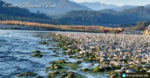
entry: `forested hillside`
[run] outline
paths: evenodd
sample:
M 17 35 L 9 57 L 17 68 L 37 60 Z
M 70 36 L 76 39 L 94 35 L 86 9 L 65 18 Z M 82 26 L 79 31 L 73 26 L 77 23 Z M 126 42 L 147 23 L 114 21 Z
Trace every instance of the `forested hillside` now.
M 125 10 L 118 12 L 111 10 L 95 11 L 74 11 L 70 12 L 64 16 L 61 20 L 62 21 L 64 22 L 62 23 L 68 24 L 72 24 L 87 25 L 113 25 L 111 26 L 121 24 L 121 25 L 126 24 L 134 24 L 139 21 L 146 21 L 150 20 L 150 8 L 141 6 L 139 7 L 138 7 L 130 9 Z

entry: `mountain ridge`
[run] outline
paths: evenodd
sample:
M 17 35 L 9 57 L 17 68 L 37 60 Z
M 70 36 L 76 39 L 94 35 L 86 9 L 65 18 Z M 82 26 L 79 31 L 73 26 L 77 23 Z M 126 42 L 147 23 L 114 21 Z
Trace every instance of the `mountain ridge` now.
M 142 6 L 138 6 L 140 7 L 136 7 L 134 8 L 128 9 L 121 11 L 117 12 L 119 11 L 107 10 L 109 11 L 105 10 L 105 12 L 103 11 L 74 11 L 70 12 L 67 14 L 62 18 L 61 17 L 61 21 L 63 21 L 63 23 L 70 24 L 88 25 L 107 25 L 112 26 L 110 25 L 114 26 L 119 25 L 117 26 L 128 24 L 133 25 L 131 24 L 135 24 L 139 21 L 144 21 L 142 22 L 150 20 L 150 8 Z
M 123 10 L 133 8 L 138 6 L 134 5 L 129 5 L 119 6 L 111 4 L 107 4 L 98 2 L 81 2 L 83 3 L 78 3 L 85 6 L 93 10 L 97 11 L 107 9 L 111 9 L 117 11 L 122 11 Z

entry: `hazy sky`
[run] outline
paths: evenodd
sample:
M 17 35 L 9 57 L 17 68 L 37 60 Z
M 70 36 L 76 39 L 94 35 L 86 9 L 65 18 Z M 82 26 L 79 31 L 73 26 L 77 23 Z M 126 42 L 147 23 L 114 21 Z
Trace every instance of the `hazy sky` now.
M 121 6 L 124 5 L 143 5 L 150 4 L 150 0 L 73 0 L 71 1 L 80 2 L 99 2 L 109 4 L 113 4 Z

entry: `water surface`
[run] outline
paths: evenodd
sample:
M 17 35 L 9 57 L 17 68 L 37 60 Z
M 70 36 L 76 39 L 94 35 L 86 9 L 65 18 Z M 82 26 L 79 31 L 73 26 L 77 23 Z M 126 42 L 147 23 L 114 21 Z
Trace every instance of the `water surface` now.
M 39 75 L 40 76 L 44 76 L 42 77 L 46 78 L 48 73 L 45 70 L 45 68 L 50 66 L 49 62 L 54 61 L 61 59 L 66 59 L 67 61 L 74 62 L 75 62 L 80 59 L 76 59 L 70 58 L 69 57 L 59 54 L 58 57 L 52 56 L 56 53 L 53 52 L 53 50 L 49 50 L 48 48 L 59 48 L 55 46 L 59 42 L 52 41 L 48 42 L 51 44 L 47 45 L 43 45 L 38 43 L 42 40 L 46 40 L 45 35 L 54 33 L 55 32 L 43 31 L 26 31 L 16 30 L 18 31 L 12 30 L 0 30 L 0 78 L 17 78 L 16 74 L 26 72 L 33 72 Z M 101 74 L 87 73 L 80 71 L 80 69 L 76 70 L 70 70 L 76 72 L 85 76 L 88 78 L 104 78 L 108 76 L 105 74 Z M 38 50 L 42 52 L 44 56 L 41 58 L 32 57 L 31 54 L 31 53 L 36 50 Z M 83 68 L 90 67 L 90 64 L 88 63 L 83 63 L 79 66 L 83 66 L 80 68 Z M 61 53 L 61 49 L 57 50 Z M 48 39 L 52 39 L 50 36 Z M 42 37 L 37 37 L 40 35 Z M 31 78 L 33 77 L 29 77 L 27 78 Z M 57 32 L 59 31 L 54 31 Z M 33 78 L 35 78 L 34 76 Z

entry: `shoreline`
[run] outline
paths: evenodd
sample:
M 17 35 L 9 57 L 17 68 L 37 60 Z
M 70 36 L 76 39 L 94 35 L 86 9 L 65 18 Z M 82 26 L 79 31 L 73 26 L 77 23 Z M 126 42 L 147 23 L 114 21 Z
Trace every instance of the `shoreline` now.
M 49 56 L 54 56 L 54 58 L 61 57 L 68 57 L 66 58 L 62 58 L 52 61 L 47 61 L 46 63 L 50 62 L 49 63 L 48 67 L 46 66 L 45 70 L 50 77 L 50 75 L 55 76 L 69 76 L 82 78 L 85 76 L 90 76 L 94 78 L 100 76 L 107 78 L 109 77 L 111 78 L 115 78 L 120 77 L 121 73 L 136 73 L 134 72 L 148 73 L 150 68 L 149 66 L 150 66 L 147 61 L 149 59 L 141 60 L 145 57 L 149 57 L 150 55 L 149 53 L 150 49 L 150 40 L 149 42 L 150 36 L 141 35 L 135 34 L 115 34 L 93 33 L 63 32 L 48 32 L 47 35 L 43 35 L 46 33 L 40 34 L 36 34 L 32 37 L 36 37 L 40 39 L 42 39 L 37 42 L 37 44 L 43 46 L 47 46 L 45 50 L 51 50 L 53 54 Z M 43 54 L 44 51 L 36 49 L 30 54 L 31 57 L 41 59 L 47 55 Z M 20 73 L 16 75 L 19 76 L 25 76 L 25 74 L 33 74 L 37 72 L 26 72 L 24 73 Z M 56 48 L 53 48 L 49 46 L 53 41 L 57 42 L 56 45 L 52 45 Z M 73 60 L 71 61 L 70 59 L 74 59 L 74 62 Z M 91 74 L 89 75 L 85 75 L 89 73 Z M 10 33 L 8 32 L 4 32 L 5 33 Z M 3 34 L 3 30 L 2 32 L 1 30 L 2 34 Z M 25 31 L 20 31 L 23 32 Z M 27 37 L 22 37 L 25 38 Z
M 146 62 L 149 60 L 150 54 L 148 53 L 149 49 L 149 43 L 150 36 L 141 35 L 137 35 L 119 34 L 101 34 L 83 33 L 56 33 L 57 38 L 60 43 L 59 47 L 60 47 L 64 50 L 64 54 L 68 55 L 73 58 L 79 58 L 83 60 L 81 61 L 87 61 L 93 63 L 99 63 L 99 66 L 93 69 L 87 69 L 89 68 L 82 69 L 82 71 L 89 72 L 107 72 L 111 78 L 121 77 L 121 73 L 149 73 L 150 63 Z M 100 44 L 96 44 L 99 43 L 97 42 L 102 43 L 101 45 L 105 45 L 104 46 L 100 46 Z M 113 45 L 111 46 L 107 46 L 111 44 Z M 143 58 L 137 58 L 141 56 Z M 146 56 L 143 55 L 146 54 Z M 140 52 L 135 52 L 138 51 Z M 141 68 L 143 69 L 138 69 Z M 145 48 L 145 52 L 144 50 Z M 126 45 L 128 46 L 125 46 Z M 144 46 L 141 46 L 142 45 Z

